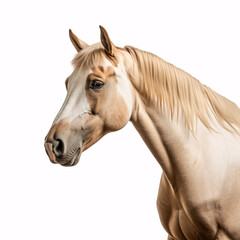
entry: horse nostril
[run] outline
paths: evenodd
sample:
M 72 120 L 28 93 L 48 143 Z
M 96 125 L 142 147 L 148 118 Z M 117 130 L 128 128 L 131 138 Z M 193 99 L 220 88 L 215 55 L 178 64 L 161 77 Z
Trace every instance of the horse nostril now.
M 64 144 L 62 140 L 60 139 L 56 139 L 58 140 L 54 140 L 53 145 L 52 144 L 53 151 L 57 158 L 58 157 L 62 157 L 64 154 Z

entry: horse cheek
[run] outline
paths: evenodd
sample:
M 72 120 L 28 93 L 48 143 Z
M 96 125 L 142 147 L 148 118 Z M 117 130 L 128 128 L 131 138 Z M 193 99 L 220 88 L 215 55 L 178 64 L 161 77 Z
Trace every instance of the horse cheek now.
M 105 122 L 105 128 L 109 131 L 115 131 L 119 130 L 124 127 L 127 123 L 129 119 L 128 118 L 129 115 L 127 106 L 123 99 L 119 94 L 111 103 L 111 106 L 108 107 L 108 109 L 106 109 Z

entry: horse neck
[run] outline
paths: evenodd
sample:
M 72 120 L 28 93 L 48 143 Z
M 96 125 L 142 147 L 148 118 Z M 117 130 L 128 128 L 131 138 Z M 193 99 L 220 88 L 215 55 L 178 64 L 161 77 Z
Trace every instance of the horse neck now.
M 132 112 L 131 121 L 162 168 L 165 174 L 173 187 L 184 182 L 192 182 L 188 179 L 194 179 L 197 175 L 200 179 L 203 170 L 208 166 L 210 161 L 215 166 L 215 162 L 218 161 L 217 167 L 220 166 L 218 158 L 212 156 L 212 150 L 208 148 L 207 143 L 210 142 L 216 144 L 216 146 L 224 146 L 226 137 L 230 139 L 234 142 L 234 137 L 240 138 L 240 110 L 235 104 L 216 93 L 185 72 L 168 63 L 154 55 L 132 48 L 127 48 L 133 60 L 133 66 L 130 62 L 126 68 L 129 78 L 133 87 L 134 104 Z M 203 158 L 203 153 L 209 157 Z M 228 162 L 225 160 L 222 166 Z M 132 65 L 134 69 L 130 69 Z M 211 171 L 211 175 L 215 174 Z
M 139 61 L 136 65 L 138 66 L 130 77 L 133 87 L 135 103 L 132 114 L 131 121 L 158 162 L 172 184 L 174 186 L 176 181 L 175 176 L 175 172 L 180 170 L 184 165 L 182 161 L 184 161 L 184 155 L 188 154 L 188 148 L 193 149 L 197 143 L 195 137 L 191 132 L 187 123 L 185 117 L 182 113 L 181 107 L 178 106 L 173 102 L 170 108 L 168 104 L 164 104 L 165 99 L 160 99 L 160 103 L 156 93 L 156 86 L 158 89 L 162 87 L 156 81 L 167 77 L 169 81 L 171 76 L 168 72 L 161 68 L 164 63 L 168 69 L 168 64 L 161 59 L 151 54 L 148 59 L 150 66 L 147 65 L 146 62 L 141 62 L 141 53 L 137 56 Z M 152 73 L 148 74 L 142 71 L 148 71 L 149 68 Z M 153 73 L 155 75 L 155 79 L 151 79 L 152 75 Z M 168 99 L 166 100 L 170 101 L 174 101 L 174 99 Z M 151 65 L 153 60 L 155 65 L 156 66 Z M 156 75 L 160 78 L 161 79 L 156 79 Z M 153 90 L 149 90 L 152 86 Z M 165 96 L 163 92 L 161 96 Z
M 175 115 L 172 118 L 169 114 L 165 114 L 157 107 L 152 105 L 150 106 L 145 104 L 144 102 L 138 94 L 135 95 L 135 106 L 132 114 L 131 121 L 136 129 L 139 133 L 147 146 L 152 153 L 155 158 L 161 166 L 164 172 L 171 183 L 174 186 L 176 182 L 176 170 L 181 172 L 181 168 L 184 168 L 184 162 L 189 148 L 191 148 L 194 152 L 194 148 L 196 144 L 196 139 L 187 128 L 183 118 Z

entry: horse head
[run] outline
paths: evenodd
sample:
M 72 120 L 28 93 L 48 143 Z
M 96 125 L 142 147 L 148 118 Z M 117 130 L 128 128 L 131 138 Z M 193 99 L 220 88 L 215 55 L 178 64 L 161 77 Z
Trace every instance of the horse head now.
M 81 153 L 95 143 L 107 133 L 119 130 L 124 127 L 131 117 L 133 104 L 133 96 L 128 75 L 126 71 L 126 67 L 131 65 L 131 59 L 126 55 L 126 50 L 116 47 L 110 39 L 108 34 L 104 28 L 100 26 L 101 36 L 101 42 L 93 45 L 89 45 L 82 41 L 69 30 L 70 39 L 78 53 L 73 61 L 74 69 L 72 73 L 66 80 L 67 96 L 48 133 L 45 139 L 45 148 L 51 162 L 60 164 L 64 166 L 72 166 L 77 164 L 80 158 Z

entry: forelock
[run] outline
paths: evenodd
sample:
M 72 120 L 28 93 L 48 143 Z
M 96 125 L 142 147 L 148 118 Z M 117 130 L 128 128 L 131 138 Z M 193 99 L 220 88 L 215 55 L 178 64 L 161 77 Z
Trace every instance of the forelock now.
M 83 49 L 79 52 L 78 53 L 73 60 L 72 63 L 75 69 L 84 70 L 91 68 L 91 69 L 98 66 L 101 66 L 104 62 L 106 58 L 114 65 L 118 64 L 116 63 L 118 62 L 116 57 L 111 57 L 107 55 L 104 49 L 100 43 L 89 46 Z

